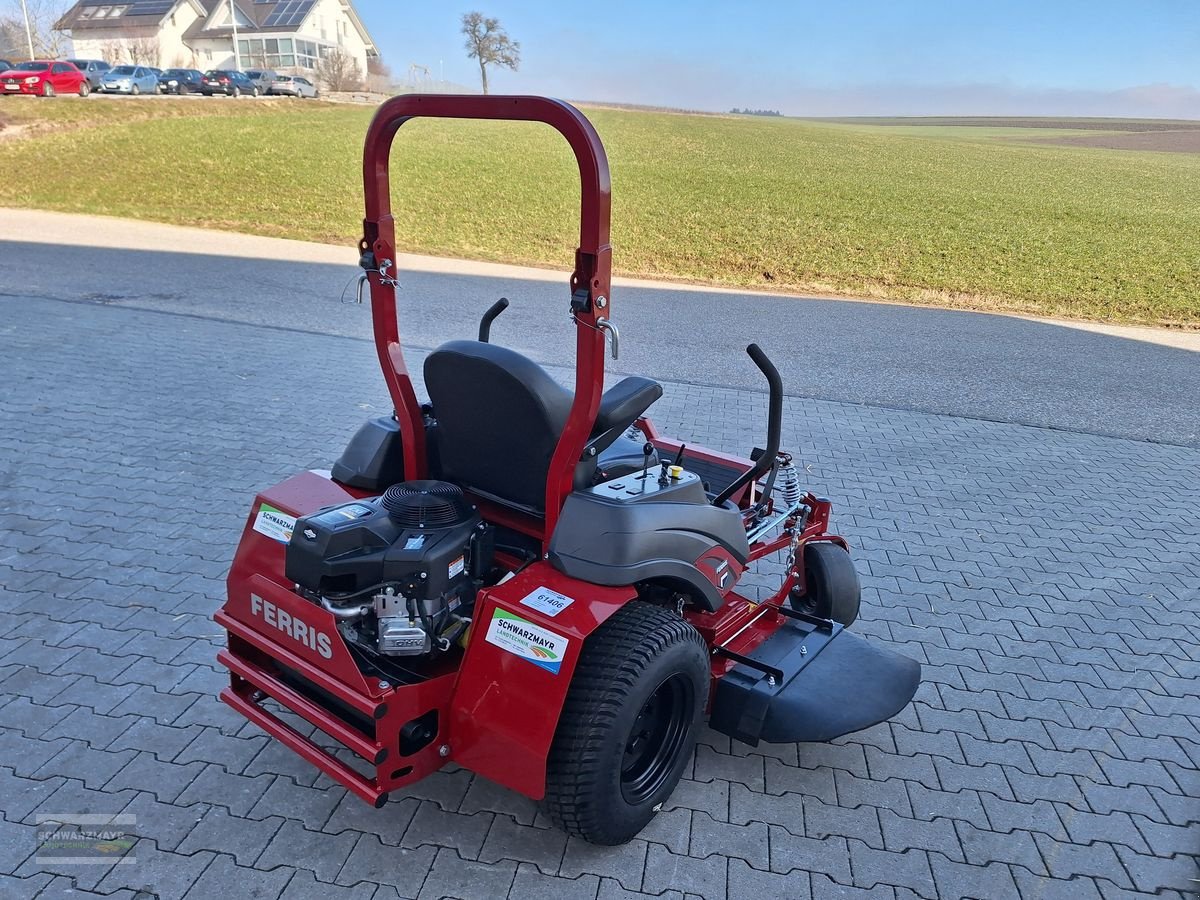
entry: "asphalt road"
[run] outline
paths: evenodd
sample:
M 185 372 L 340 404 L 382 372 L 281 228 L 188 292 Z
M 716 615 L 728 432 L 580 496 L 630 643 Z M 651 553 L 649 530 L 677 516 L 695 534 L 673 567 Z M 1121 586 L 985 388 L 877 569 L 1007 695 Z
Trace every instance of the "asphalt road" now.
M 1090 328 L 1059 322 L 878 303 L 721 291 L 682 285 L 619 281 L 613 292 L 613 319 L 621 329 L 621 357 L 610 368 L 616 374 L 636 373 L 671 381 L 759 390 L 765 385 L 743 350 L 757 340 L 779 365 L 788 395 L 1047 427 L 1192 446 L 1200 445 L 1200 335 L 1131 328 Z M 369 338 L 369 311 L 350 302 L 357 268 L 354 249 L 103 218 L 0 209 L 0 294 L 12 297 L 49 297 L 320 333 Z M 403 337 L 411 347 L 429 349 L 450 338 L 473 335 L 480 314 L 500 295 L 513 303 L 493 328 L 493 338 L 552 366 L 572 362 L 565 273 L 422 257 L 401 259 L 400 309 Z

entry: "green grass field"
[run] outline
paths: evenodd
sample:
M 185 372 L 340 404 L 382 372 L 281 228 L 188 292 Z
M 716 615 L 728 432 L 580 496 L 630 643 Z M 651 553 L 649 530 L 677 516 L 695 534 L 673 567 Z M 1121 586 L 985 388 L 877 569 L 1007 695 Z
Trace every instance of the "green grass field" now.
M 1044 141 L 1071 129 L 881 125 L 588 109 L 607 146 L 612 167 L 614 263 L 618 273 L 778 290 L 854 295 L 941 305 L 1200 328 L 1200 154 L 1136 152 L 1050 145 Z M 319 103 L 205 100 L 176 102 L 4 98 L 0 118 L 32 128 L 0 142 L 0 205 L 98 213 L 353 245 L 361 228 L 360 152 L 371 108 Z M 415 121 L 401 129 L 393 159 L 393 191 L 398 239 L 406 250 L 569 268 L 575 243 L 576 176 L 567 146 L 543 125 Z

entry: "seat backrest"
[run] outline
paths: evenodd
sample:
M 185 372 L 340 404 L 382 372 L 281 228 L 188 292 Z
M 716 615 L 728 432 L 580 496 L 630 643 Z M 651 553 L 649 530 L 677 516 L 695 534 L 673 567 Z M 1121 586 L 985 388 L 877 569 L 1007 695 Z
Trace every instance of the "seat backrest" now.
M 423 375 L 438 424 L 437 446 L 442 478 L 514 506 L 538 513 L 544 513 L 546 480 L 550 461 L 566 422 L 573 399 L 573 394 L 553 379 L 540 365 L 515 351 L 489 343 L 461 340 L 448 342 L 426 357 Z

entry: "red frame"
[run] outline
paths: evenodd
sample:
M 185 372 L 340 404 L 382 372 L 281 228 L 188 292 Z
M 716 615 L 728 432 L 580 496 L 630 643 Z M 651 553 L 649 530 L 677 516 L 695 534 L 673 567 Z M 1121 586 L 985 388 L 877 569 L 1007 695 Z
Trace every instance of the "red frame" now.
M 284 574 L 284 543 L 254 529 L 256 515 L 263 502 L 296 518 L 369 493 L 334 483 L 326 473 L 304 472 L 260 494 L 250 513 L 228 580 L 228 601 L 214 618 L 229 634 L 229 645 L 217 658 L 232 674 L 220 698 L 366 801 L 381 806 L 389 790 L 421 779 L 451 760 L 537 800 L 544 795 L 546 760 L 581 646 L 590 634 L 637 593 L 633 586 L 614 588 L 583 583 L 562 575 L 543 559 L 532 562 L 507 581 L 480 592 L 468 645 L 461 661 L 435 663 L 429 679 L 398 687 L 364 676 L 326 610 L 297 596 Z M 592 125 L 572 106 L 545 98 L 407 95 L 388 100 L 377 113 L 366 136 L 363 172 L 367 211 L 360 249 L 368 266 L 376 349 L 403 437 L 405 472 L 412 478 L 427 477 L 423 419 L 400 343 L 394 286 L 396 252 L 388 171 L 391 144 L 399 127 L 414 116 L 535 121 L 551 125 L 565 137 L 576 155 L 581 179 L 580 242 L 570 283 L 573 298 L 586 293 L 586 302 L 573 304 L 577 346 L 575 392 L 567 423 L 548 468 L 544 520 L 474 497 L 485 519 L 538 538 L 546 550 L 598 410 L 603 382 L 605 339 L 596 319 L 611 312 L 610 184 L 606 155 Z M 755 603 L 734 591 L 745 567 L 718 548 L 695 561 L 726 599 L 716 614 L 692 610 L 684 614 L 710 645 L 745 655 L 774 632 L 785 618 L 777 611 L 804 575 L 800 565 L 766 601 Z M 486 639 L 487 626 L 496 610 L 514 614 L 569 641 L 556 674 L 502 650 Z M 810 513 L 802 529 L 795 517 L 783 524 L 794 532 L 751 544 L 749 563 L 792 547 L 798 555 L 809 541 L 846 541 L 828 532 L 830 502 L 809 494 L 804 499 Z M 358 757 L 358 765 L 326 750 L 261 704 L 269 696 Z M 399 735 L 403 725 L 431 712 L 438 714 L 437 739 L 408 756 L 402 756 Z M 548 587 L 575 600 L 552 619 L 520 602 L 535 587 Z M 358 726 L 291 686 L 296 675 L 354 712 Z M 745 471 L 753 465 L 749 460 L 689 445 L 687 455 Z M 637 423 L 657 448 L 674 454 L 680 443 L 660 435 L 649 418 Z M 713 652 L 712 678 L 722 678 L 734 662 Z M 327 654 L 295 636 L 319 633 L 328 636 Z M 746 486 L 732 499 L 744 509 L 750 508 L 753 487 Z M 498 552 L 497 561 L 514 572 L 523 561 Z
M 577 109 L 558 100 L 529 96 L 397 95 L 380 106 L 366 134 L 363 167 L 365 214 L 360 251 L 372 253 L 377 264 L 390 259 L 389 271 L 368 272 L 376 349 L 392 399 L 404 444 L 405 471 L 415 478 L 427 477 L 422 416 L 399 340 L 394 279 L 396 248 L 391 203 L 389 167 L 391 145 L 399 128 L 413 117 L 530 121 L 551 125 L 566 139 L 576 156 L 580 177 L 580 230 L 574 270 L 570 278 L 571 292 L 586 291 L 587 304 L 572 315 L 576 324 L 576 353 L 575 392 L 568 419 L 548 468 L 544 519 L 511 515 L 487 505 L 495 520 L 541 539 L 545 551 L 564 502 L 572 489 L 574 472 L 597 416 L 603 386 L 605 337 L 595 322 L 602 316 L 611 317 L 610 177 L 606 153 L 594 127 Z

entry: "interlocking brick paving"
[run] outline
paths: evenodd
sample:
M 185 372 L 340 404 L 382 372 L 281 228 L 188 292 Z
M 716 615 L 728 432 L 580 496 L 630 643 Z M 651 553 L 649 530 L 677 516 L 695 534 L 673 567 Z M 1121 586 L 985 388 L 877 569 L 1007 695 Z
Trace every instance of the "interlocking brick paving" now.
M 1200 619 L 1199 450 L 840 403 L 788 399 L 784 443 L 796 449 L 810 486 L 835 500 L 835 523 L 853 543 L 866 590 L 858 630 L 922 660 L 926 677 L 913 705 L 892 721 L 827 745 L 741 746 L 709 731 L 670 804 L 639 838 L 620 848 L 596 848 L 555 831 L 533 803 L 461 770 L 447 769 L 373 811 L 214 700 L 225 679 L 213 660 L 223 637 L 209 618 L 222 600 L 223 578 L 254 492 L 304 467 L 326 467 L 361 420 L 388 407 L 369 343 L 101 305 L 6 299 L 0 301 L 0 648 L 0 896 L 338 898 L 616 898 L 1057 897 L 1184 896 L 1200 876 Z M 757 393 L 669 383 L 653 415 L 666 432 L 738 453 L 762 439 L 766 397 Z M 124 812 L 138 816 L 135 865 L 43 865 L 34 860 L 34 822 L 39 813 Z M 778 571 L 764 566 L 751 585 L 766 586 Z

